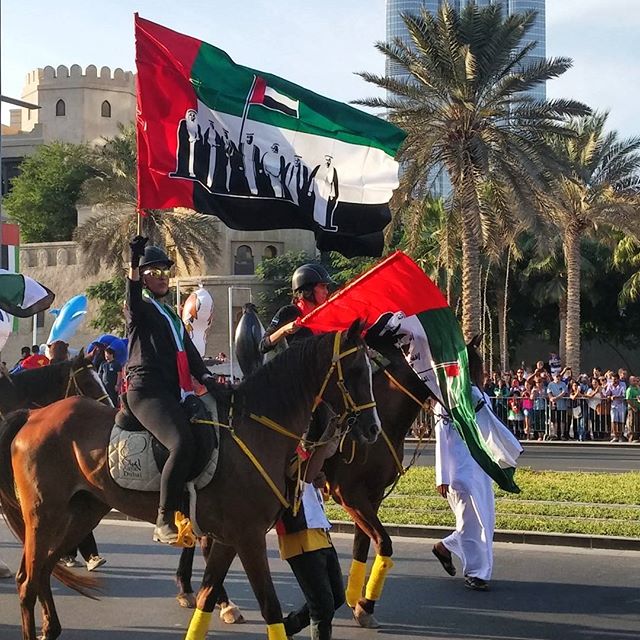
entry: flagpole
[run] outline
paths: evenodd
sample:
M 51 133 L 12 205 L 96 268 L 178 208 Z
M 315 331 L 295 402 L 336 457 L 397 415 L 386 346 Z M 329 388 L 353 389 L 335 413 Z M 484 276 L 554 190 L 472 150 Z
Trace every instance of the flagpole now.
M 250 103 L 250 99 L 253 94 L 254 89 L 257 81 L 257 77 L 254 73 L 253 81 L 246 99 L 242 117 L 241 126 L 239 136 L 239 145 L 242 144 L 242 136 L 245 124 L 248 114 Z

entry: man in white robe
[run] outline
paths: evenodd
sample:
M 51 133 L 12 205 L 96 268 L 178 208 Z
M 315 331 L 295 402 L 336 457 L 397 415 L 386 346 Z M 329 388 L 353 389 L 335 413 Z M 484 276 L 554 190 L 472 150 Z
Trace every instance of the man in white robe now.
M 469 450 L 444 409 L 438 409 L 439 413 L 436 422 L 436 484 L 438 492 L 447 499 L 456 519 L 456 528 L 454 532 L 434 545 L 433 552 L 448 573 L 455 576 L 456 571 L 452 561 L 452 552 L 461 560 L 466 587 L 475 590 L 487 590 L 493 567 L 493 536 L 495 525 L 495 500 L 491 479 L 472 457 Z M 522 448 L 517 440 L 492 412 L 490 401 L 477 387 L 472 386 L 472 397 L 476 410 L 476 418 L 481 434 L 495 461 L 502 467 L 515 467 Z

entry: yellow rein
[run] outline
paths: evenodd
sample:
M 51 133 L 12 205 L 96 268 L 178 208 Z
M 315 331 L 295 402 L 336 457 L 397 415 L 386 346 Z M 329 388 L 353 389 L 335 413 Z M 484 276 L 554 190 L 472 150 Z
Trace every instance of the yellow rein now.
M 340 417 L 341 422 L 350 413 L 357 413 L 362 410 L 376 406 L 375 401 L 361 405 L 356 405 L 344 383 L 344 377 L 341 364 L 341 359 L 356 352 L 363 346 L 357 346 L 340 353 L 340 341 L 342 332 L 337 332 L 334 339 L 332 363 L 324 380 L 319 393 L 315 398 L 312 411 L 316 410 L 320 403 L 332 374 L 337 368 L 338 374 L 337 384 L 342 393 L 346 411 Z M 216 421 L 197 419 L 192 422 L 200 424 L 208 424 L 224 428 L 229 431 L 232 438 L 249 459 L 271 489 L 283 507 L 288 508 L 292 506 L 279 489 L 266 470 L 246 444 L 235 432 L 233 426 Z M 250 413 L 248 417 L 279 434 L 297 441 L 307 449 L 326 445 L 328 441 L 318 442 L 310 442 L 283 427 L 268 417 Z M 301 465 L 298 465 L 298 477 L 300 477 L 300 469 Z

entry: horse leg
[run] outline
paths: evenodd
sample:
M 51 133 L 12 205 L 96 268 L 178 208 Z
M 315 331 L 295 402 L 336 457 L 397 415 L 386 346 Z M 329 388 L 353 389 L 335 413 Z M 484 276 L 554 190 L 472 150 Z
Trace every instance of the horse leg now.
M 388 571 L 394 566 L 391 557 L 393 552 L 391 539 L 377 515 L 381 500 L 364 502 L 357 508 L 344 506 L 358 527 L 368 535 L 376 547 L 376 557 L 373 564 L 371 574 L 366 586 L 365 597 L 360 599 L 357 603 L 354 610 L 354 616 L 359 625 L 368 628 L 376 628 L 380 625 L 373 615 L 376 601 L 380 599 Z
M 196 598 L 196 608 L 193 615 L 186 635 L 184 640 L 205 640 L 216 601 L 230 565 L 236 554 L 235 548 L 212 541 L 207 557 L 206 566 L 201 587 Z
M 51 589 L 51 575 L 57 559 L 50 556 L 40 582 L 38 598 L 42 607 L 43 620 L 41 640 L 54 640 L 60 636 L 62 629 L 55 606 Z
M 191 581 L 195 551 L 195 547 L 186 547 L 182 549 L 176 574 L 176 582 L 179 592 L 176 598 L 180 607 L 187 608 L 194 608 L 196 601 Z
M 223 584 L 221 584 L 219 590 L 219 594 L 216 601 L 216 606 L 220 607 L 220 619 L 227 624 L 243 624 L 245 619 L 239 607 L 232 601 L 230 599 Z M 206 558 L 208 555 L 208 551 L 212 542 L 210 538 L 205 538 L 203 541 L 203 552 Z
M 254 539 L 246 539 L 237 544 L 237 551 L 247 576 L 260 607 L 262 615 L 267 625 L 268 640 L 286 640 L 286 636 L 281 608 L 272 579 L 268 563 L 265 537 L 261 535 Z
M 355 528 L 352 555 L 352 562 L 350 567 L 346 591 L 345 593 L 346 601 L 349 607 L 354 608 L 363 595 L 366 575 L 366 566 L 371 539 L 356 523 Z

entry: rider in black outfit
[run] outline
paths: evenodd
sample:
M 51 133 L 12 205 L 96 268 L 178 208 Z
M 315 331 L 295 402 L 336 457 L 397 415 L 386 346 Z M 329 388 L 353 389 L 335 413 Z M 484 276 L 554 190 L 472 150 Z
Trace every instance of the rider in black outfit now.
M 293 294 L 292 303 L 279 309 L 267 328 L 259 346 L 260 353 L 265 354 L 274 349 L 279 342 L 286 337 L 288 343 L 311 336 L 311 331 L 306 328 L 296 326 L 295 320 L 306 315 L 318 306 L 326 301 L 328 297 L 328 286 L 332 281 L 327 271 L 322 265 L 314 263 L 303 265 L 296 270 L 292 277 L 292 286 Z
M 173 263 L 160 248 L 146 245 L 147 239 L 137 235 L 131 242 L 131 267 L 126 285 L 126 314 L 129 345 L 127 372 L 128 385 L 126 399 L 132 414 L 169 450 L 169 456 L 162 473 L 158 516 L 152 539 L 167 544 L 175 544 L 178 539 L 178 530 L 174 520 L 179 507 L 181 495 L 195 456 L 195 446 L 187 415 L 181 405 L 185 375 L 190 381 L 189 373 L 216 396 L 217 386 L 172 307 L 159 302 L 168 292 L 170 269 Z M 177 368 L 183 363 L 181 378 Z M 178 348 L 182 339 L 184 351 Z

